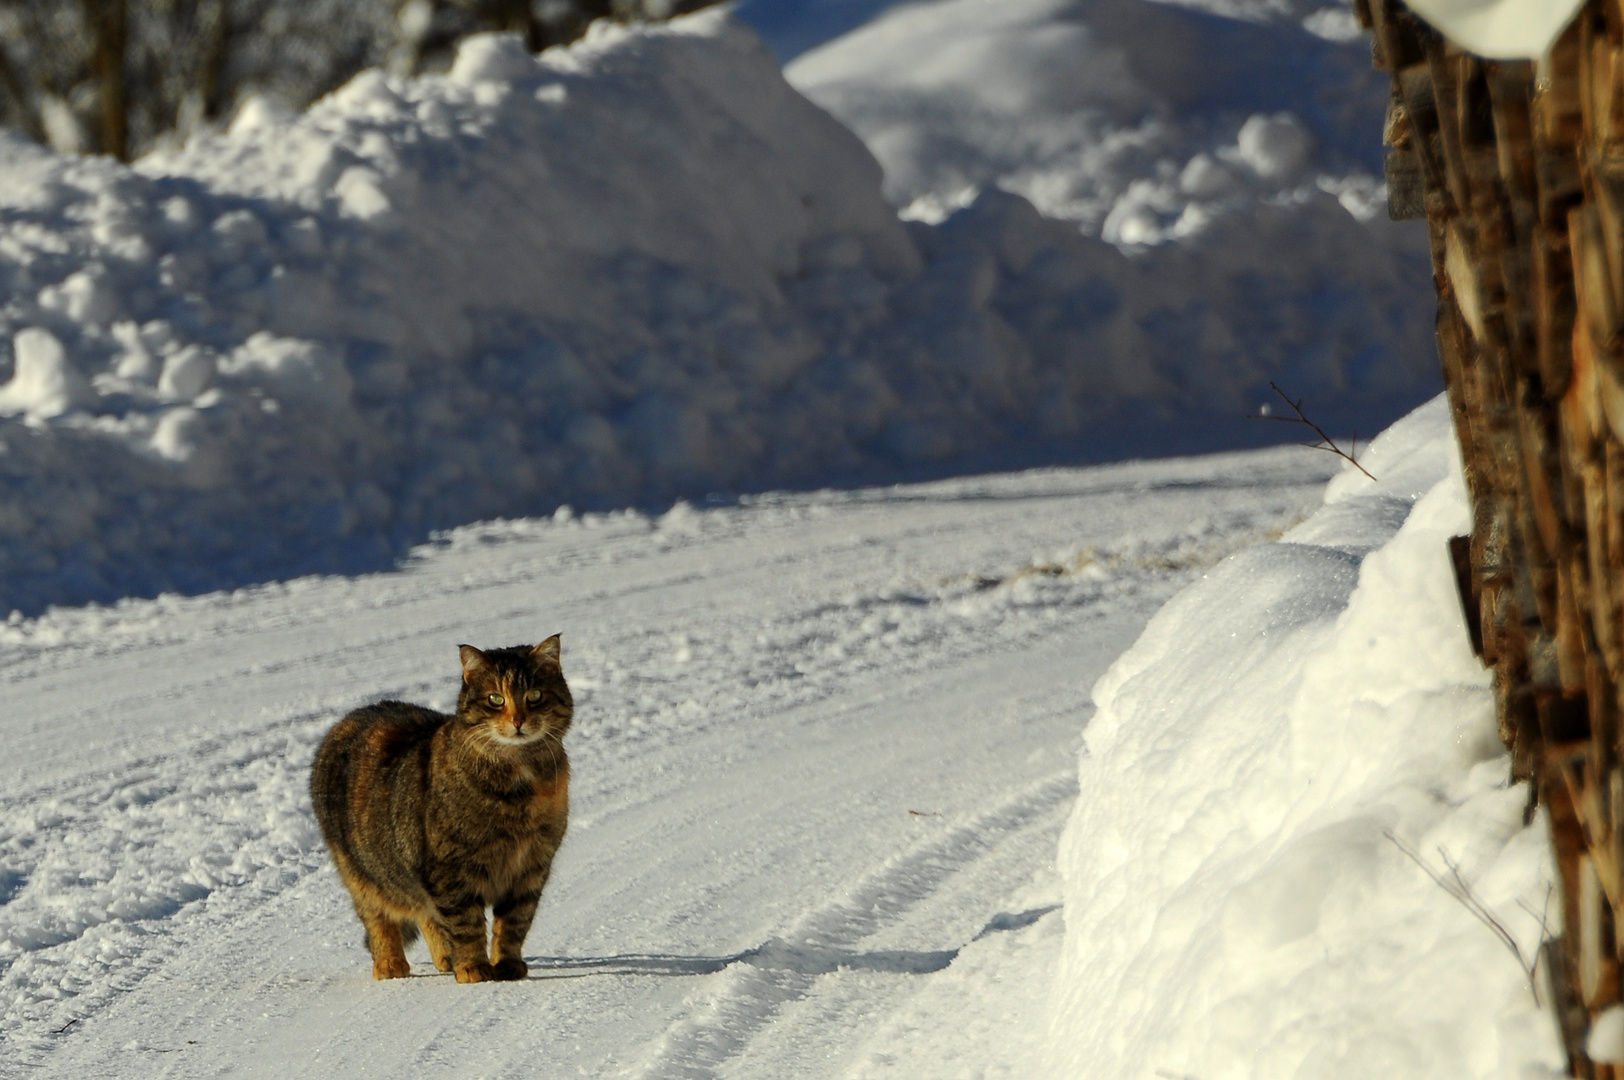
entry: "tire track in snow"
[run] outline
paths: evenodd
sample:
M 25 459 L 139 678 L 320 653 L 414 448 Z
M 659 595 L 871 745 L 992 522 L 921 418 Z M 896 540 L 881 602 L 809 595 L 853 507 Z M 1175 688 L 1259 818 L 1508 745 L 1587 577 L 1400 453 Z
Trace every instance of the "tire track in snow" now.
M 152 746 L 105 754 L 0 802 L 0 1057 L 39 1057 L 61 1042 L 52 1032 L 90 1016 L 217 926 L 285 891 L 326 862 L 306 805 L 304 769 L 322 733 L 355 699 L 357 674 L 377 691 L 435 703 L 447 687 L 419 676 L 473 609 L 486 626 L 525 626 L 538 610 L 596 615 L 599 633 L 572 653 L 594 720 L 580 732 L 576 760 L 633 795 L 667 745 L 719 724 L 741 726 L 849 691 L 855 677 L 874 679 L 940 666 L 985 649 L 1017 650 L 1061 623 L 1172 591 L 1202 566 L 1295 514 L 1301 497 L 1282 491 L 1250 504 L 1112 532 L 1103 560 L 1070 577 L 1023 573 L 1027 539 L 988 541 L 985 521 L 841 518 L 839 505 L 678 513 L 672 530 L 629 514 L 598 527 L 508 522 L 459 533 L 398 575 L 296 582 L 212 597 L 176 598 L 60 613 L 28 626 L 2 628 L 6 683 L 27 688 L 47 726 L 84 702 L 83 674 L 176 668 L 95 693 L 93 704 L 115 723 L 133 710 Z M 829 964 L 926 971 L 952 954 L 857 949 L 878 923 L 846 900 L 811 914 L 777 939 L 722 963 L 711 984 L 757 979 L 753 992 L 776 1004 L 751 1019 L 748 992 L 733 1021 L 676 1025 L 663 1040 L 669 1064 L 715 1071 L 783 1007 L 813 987 Z M 905 912 L 973 857 L 924 846 L 910 887 L 902 863 L 860 881 L 853 896 Z M 691 614 L 691 665 L 674 667 L 662 618 Z M 1075 537 L 1074 511 L 1059 503 L 1020 535 Z M 258 716 L 213 716 L 234 695 L 272 702 Z M 793 586 L 763 612 L 749 593 L 783 578 Z M 142 727 L 170 711 L 191 730 Z M 730 1009 L 714 986 L 695 1001 Z
M 1012 799 L 893 859 L 823 906 L 808 912 L 782 934 L 753 949 L 721 961 L 715 984 L 692 996 L 692 1012 L 670 1026 L 633 1074 L 642 1080 L 708 1080 L 717 1076 L 785 1007 L 807 995 L 821 977 L 843 970 L 874 971 L 901 975 L 927 974 L 949 966 L 959 950 L 861 950 L 862 943 L 895 922 L 1008 837 L 1040 823 L 1076 798 L 1076 774 L 1068 769 L 1030 786 Z M 977 937 L 1027 925 L 1034 913 L 995 916 Z
M 269 898 L 323 864 L 325 856 L 308 807 L 304 770 L 332 716 L 326 712 L 283 720 L 247 739 L 221 738 L 193 746 L 185 769 L 163 754 L 109 776 L 58 787 L 47 798 L 27 797 L 0 803 L 0 852 L 19 880 L 8 902 L 0 906 L 0 1044 L 10 1054 L 48 1050 L 53 1032 L 96 1011 L 175 955 L 184 925 L 202 916 L 222 917 Z
M 215 917 L 261 903 L 326 863 L 305 794 L 305 769 L 325 729 L 354 702 L 347 694 L 246 733 L 204 737 L 185 747 L 183 769 L 172 754 L 147 755 L 126 764 L 117 777 L 83 777 L 0 803 L 0 852 L 7 864 L 12 900 L 0 907 L 0 1038 L 20 1050 L 47 1051 L 55 1030 L 95 1012 L 174 955 L 181 924 L 204 914 Z M 710 692 L 698 723 L 681 708 L 694 680 L 661 674 L 664 638 L 632 630 L 599 651 L 620 656 L 609 677 L 588 678 L 609 714 L 633 721 L 607 722 L 601 733 L 643 755 L 749 708 L 776 712 L 825 698 L 863 671 L 910 672 L 980 648 L 991 616 L 1010 645 L 1044 632 L 1043 613 L 1118 603 L 1139 590 L 1175 587 L 1164 566 L 1106 577 L 1020 580 L 1022 594 L 981 589 L 982 575 L 856 594 L 780 614 L 753 634 L 731 627 L 714 644 L 697 634 L 694 644 L 722 669 L 699 680 Z M 787 981 L 786 1001 L 811 985 L 813 960 L 776 941 L 746 965 L 767 983 Z M 195 696 L 232 683 L 232 672 L 214 672 L 184 689 Z M 455 625 L 437 621 L 413 629 L 411 636 L 445 638 Z M 399 696 L 426 701 L 445 689 L 437 683 L 422 683 Z M 398 633 L 358 645 L 363 653 L 398 643 Z M 290 661 L 259 666 L 264 671 L 306 666 Z M 1203 549 L 1191 565 L 1214 561 L 1218 552 Z M 449 586 L 452 596 L 472 589 L 460 578 Z M 1219 551 L 1241 540 L 1231 535 Z

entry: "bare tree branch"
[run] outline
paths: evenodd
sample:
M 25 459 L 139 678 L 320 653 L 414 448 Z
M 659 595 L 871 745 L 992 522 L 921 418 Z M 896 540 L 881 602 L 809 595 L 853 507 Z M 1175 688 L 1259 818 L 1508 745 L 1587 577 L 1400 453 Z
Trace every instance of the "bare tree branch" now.
M 1320 441 L 1314 444 L 1302 444 L 1310 448 L 1328 451 L 1347 461 L 1373 481 L 1375 477 L 1357 461 L 1355 453 L 1341 449 L 1327 433 L 1304 413 L 1301 399 L 1293 400 L 1272 379 L 1269 385 L 1295 413 L 1294 417 L 1272 415 L 1266 412 L 1250 415 L 1246 419 L 1299 424 L 1307 426 L 1318 436 Z M 1357 441 L 1355 436 L 1353 447 L 1356 452 Z
M 1412 847 L 1390 830 L 1385 830 L 1384 835 L 1407 857 L 1419 867 L 1442 889 L 1458 902 L 1475 918 L 1489 929 L 1511 953 L 1524 973 L 1536 1006 L 1542 1005 L 1538 988 L 1537 973 L 1541 949 L 1536 947 L 1532 962 L 1525 957 L 1515 938 L 1489 908 L 1479 899 L 1461 873 L 1459 865 L 1440 845 L 1438 852 L 1448 873 L 1437 871 Z M 1540 947 L 1550 938 L 1547 916 L 1552 887 L 1548 885 L 1545 911 L 1538 915 L 1541 934 Z M 1532 916 L 1532 908 L 1519 900 L 1519 905 Z

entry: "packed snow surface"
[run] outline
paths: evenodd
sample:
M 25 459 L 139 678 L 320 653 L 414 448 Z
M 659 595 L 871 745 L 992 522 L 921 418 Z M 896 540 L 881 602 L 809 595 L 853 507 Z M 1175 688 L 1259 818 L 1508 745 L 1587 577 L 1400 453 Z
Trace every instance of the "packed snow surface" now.
M 454 531 L 389 573 L 56 611 L 0 630 L 0 1073 L 42 1078 L 371 1076 L 896 1077 L 1032 1076 L 1061 936 L 1055 845 L 1076 793 L 1076 750 L 1090 712 L 1087 689 L 1165 599 L 1230 553 L 1280 535 L 1315 505 L 1333 459 L 1293 447 L 1204 458 L 953 480 L 927 485 L 754 498 L 739 505 L 495 522 Z M 306 792 L 309 762 L 321 734 L 349 708 L 387 696 L 449 707 L 458 684 L 457 645 L 532 642 L 559 631 L 575 700 L 571 826 L 526 949 L 532 977 L 523 983 L 458 986 L 414 946 L 415 978 L 375 984 L 350 904 L 323 851 Z
M 1446 410 L 1439 401 L 1384 434 L 1364 458 L 1377 483 L 1298 448 L 835 493 L 762 496 L 735 506 L 488 523 L 450 533 L 395 572 L 67 610 L 0 628 L 0 735 L 0 1060 L 39 1077 L 406 1075 L 453 1067 L 473 1074 L 686 1077 L 1093 1077 L 1310 1078 L 1555 1077 L 1563 1060 L 1557 1032 L 1516 959 L 1399 848 L 1446 875 L 1451 864 L 1531 957 L 1550 878 L 1542 820 L 1524 828 L 1525 787 L 1509 786 L 1486 677 L 1467 647 L 1442 542 L 1467 522 Z M 388 695 L 448 707 L 456 687 L 455 644 L 525 642 L 560 630 L 577 702 L 572 826 L 526 951 L 533 973 L 525 983 L 458 986 L 414 951 L 417 978 L 374 984 L 353 913 L 321 847 L 305 790 L 309 758 L 325 729 L 348 708 Z
M 1294 25 L 1258 45 L 1244 20 L 1120 0 L 1073 27 L 1066 6 L 1009 0 L 1004 54 L 949 49 L 931 62 L 939 84 L 892 87 L 918 110 L 935 91 L 947 123 L 979 139 L 1029 99 L 1040 142 L 1067 130 L 1075 65 L 1019 66 L 1045 41 L 1181 40 L 1192 73 L 1223 59 L 1229 37 L 1275 51 L 1282 74 L 1335 61 L 1352 82 L 1314 74 L 1300 100 L 1233 93 L 1235 80 L 1130 81 L 1127 125 L 1146 135 L 1144 215 L 1123 205 L 1103 237 L 1033 208 L 1039 188 L 986 184 L 938 223 L 901 220 L 882 194 L 882 170 L 859 139 L 789 86 L 760 39 L 719 10 L 660 26 L 600 29 L 572 48 L 529 57 L 512 37 L 470 39 L 449 74 L 404 81 L 369 71 L 297 117 L 255 102 L 225 131 L 129 166 L 60 156 L 0 135 L 0 611 L 244 584 L 303 573 L 381 569 L 438 528 L 557 509 L 670 506 L 671 499 L 1244 445 L 1287 435 L 1277 426 L 1241 423 L 1277 379 L 1337 429 L 1372 432 L 1436 388 L 1424 231 L 1384 221 L 1344 144 L 1347 131 L 1378 141 L 1381 110 L 1344 54 Z M 940 21 L 928 41 L 960 40 L 1007 5 L 945 2 L 895 14 Z M 1004 113 L 961 106 L 959 90 L 995 70 L 1022 73 L 1015 98 L 987 82 Z M 845 74 L 896 70 L 855 32 Z M 1154 239 L 1165 227 L 1185 238 L 1134 258 L 1117 242 Z M 1120 166 L 1116 128 L 1082 125 Z M 1202 103 L 1225 85 L 1223 109 Z
M 1056 1077 L 1188 1076 L 1211 1080 L 1556 1076 L 1566 1070 L 1546 989 L 1539 1003 L 1520 960 L 1404 853 L 1406 847 L 1446 880 L 1452 865 L 1531 963 L 1545 933 L 1561 931 L 1554 903 L 1541 926 L 1553 877 L 1543 816 L 1526 828 L 1527 785 L 1509 785 L 1510 760 L 1497 736 L 1490 678 L 1469 647 L 1445 542 L 1471 527 L 1456 445 L 1441 398 L 1382 434 L 1362 460 L 1378 482 L 1349 469 L 1330 482 L 1322 509 L 1274 543 L 1239 551 L 1170 602 L 1094 688 L 1095 714 L 1085 732 L 1077 801 L 1061 844 L 1065 930 L 1048 1064 Z

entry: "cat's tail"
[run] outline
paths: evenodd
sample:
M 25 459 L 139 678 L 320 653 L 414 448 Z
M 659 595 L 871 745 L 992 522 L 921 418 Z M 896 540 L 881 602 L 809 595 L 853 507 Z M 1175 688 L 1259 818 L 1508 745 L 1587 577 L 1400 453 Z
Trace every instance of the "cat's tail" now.
M 420 933 L 418 924 L 412 920 L 403 920 L 400 924 L 402 938 L 404 946 L 410 946 L 418 940 Z M 363 927 L 363 945 L 370 953 L 372 948 L 370 937 L 370 932 Z

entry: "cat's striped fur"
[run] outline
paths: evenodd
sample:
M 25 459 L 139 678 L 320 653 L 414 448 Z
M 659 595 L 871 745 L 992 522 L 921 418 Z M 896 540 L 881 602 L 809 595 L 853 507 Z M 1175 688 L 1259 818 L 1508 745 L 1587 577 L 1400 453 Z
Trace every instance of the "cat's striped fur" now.
M 521 949 L 567 825 L 569 766 L 561 741 L 571 722 L 574 705 L 560 666 L 560 640 L 556 635 L 537 645 L 488 650 L 461 645 L 463 684 L 454 716 L 398 701 L 384 701 L 353 711 L 331 729 L 318 750 L 310 778 L 313 805 L 330 853 L 366 930 L 376 979 L 409 975 L 404 946 L 420 927 L 436 967 L 463 982 L 525 978 L 528 971 Z M 487 951 L 485 908 L 495 916 Z

